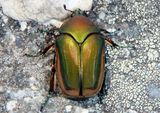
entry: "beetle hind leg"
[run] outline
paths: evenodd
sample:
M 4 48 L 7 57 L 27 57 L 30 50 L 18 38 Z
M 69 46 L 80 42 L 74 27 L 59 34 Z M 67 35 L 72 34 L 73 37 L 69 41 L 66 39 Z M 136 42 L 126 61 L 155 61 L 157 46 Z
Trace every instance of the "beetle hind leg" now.
M 110 74 L 109 70 L 107 69 L 107 65 L 105 65 L 104 79 L 103 82 L 100 92 L 98 93 L 99 101 L 100 104 L 103 104 L 103 102 L 102 102 L 104 98 L 107 93 L 107 92 L 110 87 L 110 78 L 109 74 Z M 109 59 L 108 53 L 105 53 L 105 64 L 106 64 L 110 63 L 109 62 L 108 63 Z
M 55 55 L 52 63 L 51 75 L 50 84 L 50 85 L 49 89 L 48 94 L 44 102 L 41 106 L 40 111 L 42 112 L 44 108 L 48 102 L 49 100 L 52 96 L 52 95 L 56 95 L 57 93 L 57 85 L 55 73 L 56 72 L 55 65 Z
M 104 98 L 105 94 L 107 94 L 106 85 L 105 83 L 106 79 L 105 81 L 106 77 L 105 75 L 104 78 L 104 79 L 100 92 L 98 93 L 99 101 L 100 104 L 103 104 L 103 102 L 102 102 Z
M 55 59 L 54 59 L 54 61 L 53 61 L 54 63 L 52 64 L 52 69 L 51 70 L 50 88 L 49 88 L 49 93 L 51 93 L 55 95 L 59 92 L 57 91 L 57 79 L 55 73 L 56 72 L 56 69 L 55 69 Z M 55 57 L 54 57 L 55 58 Z

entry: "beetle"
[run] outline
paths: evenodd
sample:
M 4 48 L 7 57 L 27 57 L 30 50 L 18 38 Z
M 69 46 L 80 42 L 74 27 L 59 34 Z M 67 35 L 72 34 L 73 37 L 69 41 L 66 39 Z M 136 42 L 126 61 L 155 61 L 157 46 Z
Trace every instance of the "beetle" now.
M 39 52 L 37 56 L 44 54 L 51 48 L 54 48 L 54 54 L 55 52 L 52 68 L 52 80 L 51 80 L 49 92 L 54 92 L 55 94 L 57 89 L 56 87 L 57 81 L 63 95 L 68 98 L 75 99 L 80 99 L 87 98 L 93 96 L 97 94 L 103 89 L 102 86 L 104 85 L 104 81 L 105 75 L 104 77 L 105 63 L 105 45 L 108 44 L 112 46 L 110 47 L 115 47 L 119 46 L 115 43 L 109 38 L 103 35 L 109 33 L 108 31 L 101 29 L 97 26 L 87 17 L 85 12 L 83 12 L 78 9 L 78 10 L 74 11 L 77 13 L 72 12 L 72 17 L 65 21 L 62 25 L 58 30 L 59 34 L 56 37 L 54 42 L 43 50 Z M 53 32 L 54 28 L 49 31 L 49 35 L 54 35 Z M 65 11 L 66 10 L 67 10 L 69 11 L 64 4 Z M 42 105 L 41 110 L 42 112 L 42 110 L 45 105 Z

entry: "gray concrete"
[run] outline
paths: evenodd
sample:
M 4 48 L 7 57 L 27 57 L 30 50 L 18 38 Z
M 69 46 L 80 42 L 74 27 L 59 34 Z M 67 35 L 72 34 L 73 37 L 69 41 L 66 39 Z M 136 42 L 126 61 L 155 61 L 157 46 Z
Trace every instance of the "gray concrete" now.
M 50 99 L 43 113 L 117 113 L 160 113 L 160 48 L 160 0 L 102 0 L 94 3 L 94 10 L 98 16 L 90 15 L 91 19 L 101 27 L 111 32 L 114 32 L 112 37 L 115 42 L 122 46 L 134 46 L 135 50 L 129 47 L 125 48 L 112 49 L 108 46 L 105 53 L 108 54 L 107 72 L 106 76 L 108 81 L 106 81 L 108 93 L 104 95 L 103 104 L 99 104 L 99 98 L 96 96 L 84 101 L 75 101 L 64 98 L 61 94 Z M 24 31 L 20 31 L 21 27 L 18 21 L 9 18 L 0 13 L 0 112 L 3 113 L 9 112 L 10 113 L 36 113 L 40 108 L 41 103 L 43 103 L 47 94 L 49 79 L 50 68 L 49 63 L 49 59 L 52 59 L 53 55 L 48 53 L 46 56 L 35 58 L 30 58 L 23 55 L 26 53 L 35 54 L 40 48 L 46 45 L 44 38 L 45 34 L 40 32 L 37 28 L 48 29 L 34 22 L 28 22 L 27 27 Z

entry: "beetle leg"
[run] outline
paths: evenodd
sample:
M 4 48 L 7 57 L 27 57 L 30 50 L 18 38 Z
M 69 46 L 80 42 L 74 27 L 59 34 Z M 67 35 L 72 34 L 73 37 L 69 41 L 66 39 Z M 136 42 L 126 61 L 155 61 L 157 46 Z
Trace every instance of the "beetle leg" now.
M 98 94 L 100 104 L 103 104 L 103 102 L 102 102 L 104 98 L 104 95 L 107 93 L 105 81 L 106 81 L 106 72 L 105 74 L 102 86 L 100 92 Z
M 39 51 L 37 54 L 33 55 L 29 54 L 25 54 L 25 56 L 32 57 L 37 57 L 41 55 L 43 55 L 52 48 L 54 48 L 55 43 L 53 42 L 55 42 L 55 38 L 59 36 L 60 35 L 59 30 L 58 28 L 53 27 L 48 31 L 43 31 L 41 32 L 46 32 L 47 33 L 45 39 L 46 37 L 46 42 L 49 46 L 45 47 L 44 49 Z M 49 42 L 51 42 L 50 46 L 49 44 Z
M 105 43 L 109 45 L 113 48 L 117 48 L 119 45 L 114 42 L 114 41 L 109 38 L 106 38 L 105 41 Z
M 42 50 L 40 50 L 37 54 L 33 55 L 29 54 L 24 54 L 25 56 L 32 57 L 38 57 L 38 56 L 46 54 L 48 50 L 49 51 L 52 47 L 53 49 L 55 44 L 53 42 L 52 44 L 48 46 Z
M 107 93 L 108 90 L 110 86 L 110 81 L 109 70 L 107 69 L 107 65 L 108 63 L 111 64 L 107 61 L 109 61 L 109 58 L 108 53 L 105 53 L 105 67 L 104 78 L 102 86 L 100 91 L 98 95 L 100 104 L 103 104 L 103 102 L 102 102 L 104 98 L 104 97 Z
M 55 67 L 55 56 L 53 60 L 52 61 L 52 65 L 51 63 L 52 68 L 51 71 L 51 75 L 50 86 L 49 93 L 57 94 L 55 93 L 57 93 L 56 89 L 57 91 L 57 79 L 55 75 L 56 70 Z
M 44 103 L 41 105 L 40 112 L 42 112 L 44 108 L 48 102 L 48 101 L 51 97 L 53 95 L 49 94 L 48 94 Z
M 112 40 L 109 38 L 105 38 L 105 43 L 109 45 L 113 48 L 121 47 L 122 48 L 126 48 L 137 49 L 132 45 L 122 46 L 117 44 Z M 100 29 L 100 33 L 103 37 L 107 37 L 115 34 L 116 33 L 111 33 L 104 29 Z
M 55 72 L 56 72 L 55 65 L 55 54 L 54 57 L 52 64 L 51 74 L 50 87 L 48 93 L 48 94 L 45 101 L 44 102 L 41 106 L 40 111 L 42 112 L 44 108 L 48 102 L 49 99 L 51 98 L 52 94 L 56 94 L 56 86 L 57 86 Z
M 105 41 L 105 43 L 110 45 L 112 48 L 118 48 L 116 47 L 125 48 L 130 48 L 135 50 L 136 49 L 133 45 L 129 45 L 129 44 L 126 46 L 122 46 L 117 44 L 112 40 L 110 38 L 106 38 Z
M 105 38 L 105 43 L 109 45 L 113 48 L 117 48 L 119 45 L 114 42 L 114 41 L 109 38 Z M 107 37 L 111 35 L 111 33 L 104 29 L 100 29 L 100 33 L 103 37 Z

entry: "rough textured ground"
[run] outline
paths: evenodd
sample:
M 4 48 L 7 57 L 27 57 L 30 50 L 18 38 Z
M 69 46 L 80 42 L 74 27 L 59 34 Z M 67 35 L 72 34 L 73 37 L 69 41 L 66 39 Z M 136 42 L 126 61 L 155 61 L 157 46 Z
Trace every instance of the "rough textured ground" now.
M 103 104 L 100 104 L 97 96 L 85 101 L 74 101 L 67 99 L 60 95 L 55 97 L 52 97 L 44 110 L 44 113 L 117 113 L 160 113 L 160 48 L 160 2 L 157 0 L 111 0 L 97 1 L 95 0 L 94 5 L 94 10 L 98 17 L 91 15 L 91 19 L 101 27 L 111 32 L 114 32 L 112 38 L 120 45 L 124 46 L 129 45 L 133 45 L 136 49 L 126 48 L 121 48 L 112 50 L 110 47 L 107 47 L 106 52 L 109 56 L 107 59 L 109 59 L 107 66 L 107 79 L 111 82 L 106 82 L 108 91 L 103 100 Z M 24 23 L 20 23 L 17 21 L 7 17 L 0 12 L 0 112 L 3 113 L 9 112 L 10 113 L 36 113 L 40 108 L 41 102 L 42 104 L 47 94 L 50 69 L 49 61 L 53 56 L 49 54 L 43 57 L 31 58 L 24 56 L 25 53 L 36 53 L 40 48 L 46 45 L 44 37 L 46 33 L 42 33 L 37 29 L 47 29 L 35 22 L 28 22 L 26 28 Z

